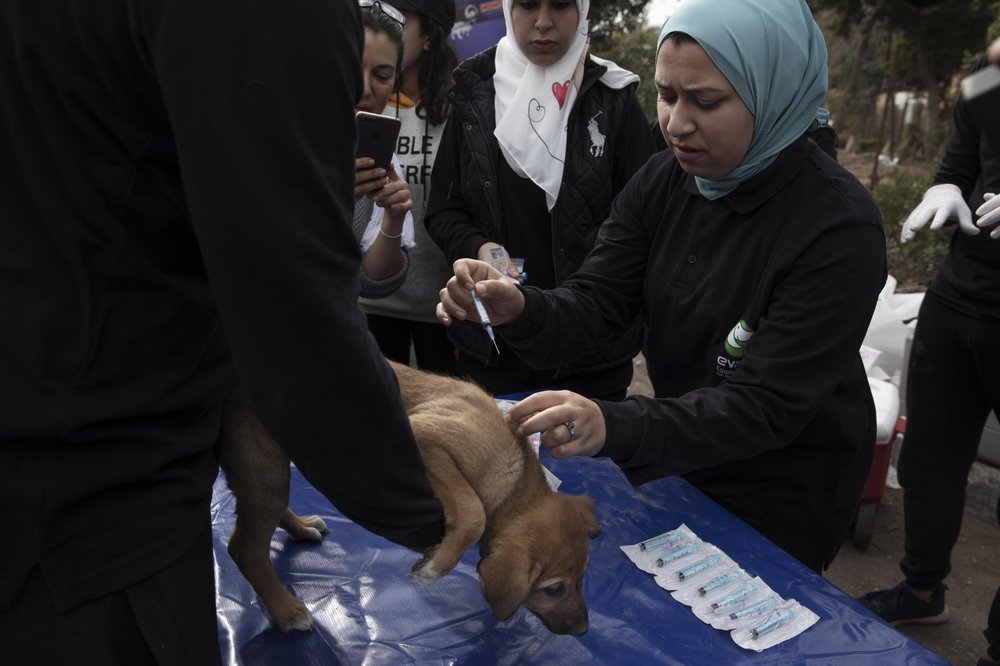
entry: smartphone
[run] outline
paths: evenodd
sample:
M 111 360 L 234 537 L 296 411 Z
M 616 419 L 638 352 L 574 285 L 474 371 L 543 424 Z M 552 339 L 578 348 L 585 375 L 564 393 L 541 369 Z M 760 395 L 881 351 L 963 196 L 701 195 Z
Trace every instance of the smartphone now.
M 358 136 L 356 156 L 375 159 L 375 167 L 388 169 L 396 144 L 401 124 L 400 120 L 394 117 L 359 111 L 356 115 L 357 132 Z

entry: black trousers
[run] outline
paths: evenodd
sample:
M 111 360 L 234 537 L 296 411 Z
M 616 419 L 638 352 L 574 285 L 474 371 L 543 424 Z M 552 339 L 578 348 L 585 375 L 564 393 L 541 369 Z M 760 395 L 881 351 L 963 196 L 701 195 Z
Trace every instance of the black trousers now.
M 42 570 L 36 566 L 11 609 L 0 613 L 0 662 L 9 666 L 49 665 L 96 666 L 216 666 L 220 660 L 215 604 L 214 568 L 211 527 L 206 515 L 204 531 L 189 551 L 174 564 L 128 587 L 61 613 L 56 610 Z
M 452 375 L 456 374 L 456 350 L 447 337 L 443 324 L 413 321 L 380 315 L 368 314 L 367 318 L 369 330 L 376 340 L 384 356 L 401 364 L 409 364 L 411 343 L 414 350 L 418 368 L 428 371 Z
M 966 483 L 990 409 L 1000 411 L 1000 356 L 995 349 L 1000 323 L 967 316 L 941 303 L 931 292 L 923 300 L 912 346 L 907 379 L 907 429 L 898 464 L 899 479 L 904 492 L 905 554 L 900 564 L 909 586 L 918 589 L 931 589 L 942 583 L 951 570 L 950 556 L 960 532 L 964 512 Z

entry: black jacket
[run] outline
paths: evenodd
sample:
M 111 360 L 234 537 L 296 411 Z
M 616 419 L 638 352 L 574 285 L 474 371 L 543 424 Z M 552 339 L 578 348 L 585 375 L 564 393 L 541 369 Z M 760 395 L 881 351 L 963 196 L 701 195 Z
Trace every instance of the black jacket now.
M 580 267 L 596 239 L 598 230 L 610 213 L 613 198 L 653 152 L 646 121 L 635 97 L 635 85 L 613 90 L 598 81 L 607 69 L 587 57 L 579 96 L 570 115 L 564 176 L 558 199 L 550 215 L 551 248 L 555 285 L 560 284 Z M 448 261 L 477 256 L 478 248 L 488 240 L 508 245 L 508 228 L 504 215 L 504 196 L 496 187 L 498 164 L 503 158 L 493 132 L 496 126 L 494 104 L 495 46 L 463 62 L 455 72 L 456 84 L 449 93 L 452 110 L 434 166 L 432 188 L 426 225 L 431 236 L 442 249 Z M 632 358 L 641 345 L 641 327 L 637 321 L 611 346 L 576 360 L 569 372 L 579 368 L 595 369 L 617 365 Z M 488 339 L 478 326 L 459 322 L 449 328 L 449 333 L 462 351 L 482 360 L 497 360 Z M 602 156 L 592 154 L 588 123 L 593 117 L 605 139 Z
M 599 402 L 608 426 L 603 455 L 613 458 L 635 484 L 678 473 L 804 562 L 817 568 L 832 556 L 843 535 L 868 472 L 875 441 L 874 408 L 859 350 L 886 274 L 885 246 L 879 211 L 863 186 L 811 141 L 801 138 L 782 152 L 770 167 L 718 200 L 707 201 L 668 151 L 656 154 L 620 194 L 595 248 L 579 271 L 560 288 L 545 292 L 525 287 L 526 309 L 519 321 L 501 328 L 506 341 L 529 361 L 567 361 L 613 340 L 622 322 L 641 316 L 647 326 L 646 359 L 656 398 L 632 397 L 621 403 Z M 727 348 L 727 337 L 741 321 L 754 333 L 740 351 Z
M 440 506 L 432 496 L 392 373 L 370 336 L 357 305 L 360 252 L 350 226 L 355 136 L 352 101 L 358 97 L 363 33 L 356 3 L 256 4 L 237 1 L 35 0 L 0 3 L 0 518 L 7 538 L 0 552 L 0 611 L 10 606 L 30 569 L 40 566 L 59 612 L 127 586 L 175 562 L 203 532 L 217 467 L 213 453 L 223 396 L 238 376 L 259 417 L 313 484 L 361 525 L 408 545 L 431 546 L 441 534 Z

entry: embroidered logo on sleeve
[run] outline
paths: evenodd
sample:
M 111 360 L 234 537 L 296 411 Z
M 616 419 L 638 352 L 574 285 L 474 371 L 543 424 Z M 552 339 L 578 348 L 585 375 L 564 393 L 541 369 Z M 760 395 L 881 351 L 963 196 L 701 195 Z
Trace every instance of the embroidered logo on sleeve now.
M 716 371 L 718 376 L 727 377 L 733 373 L 742 358 L 745 348 L 753 335 L 754 331 L 745 320 L 740 320 L 728 334 L 724 343 L 726 355 L 718 355 Z

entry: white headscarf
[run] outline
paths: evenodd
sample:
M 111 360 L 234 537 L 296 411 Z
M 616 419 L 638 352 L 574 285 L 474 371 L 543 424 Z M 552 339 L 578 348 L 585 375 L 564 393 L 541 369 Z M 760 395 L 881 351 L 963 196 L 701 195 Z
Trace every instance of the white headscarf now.
M 518 47 L 514 34 L 511 15 L 513 0 L 502 0 L 507 34 L 498 41 L 495 60 L 496 70 L 493 78 L 495 89 L 496 136 L 505 159 L 515 172 L 530 179 L 545 191 L 548 210 L 552 209 L 558 197 L 565 160 L 569 115 L 578 95 L 589 42 L 589 0 L 576 0 L 579 13 L 579 20 L 573 42 L 560 60 L 548 66 L 539 66 L 531 63 Z

